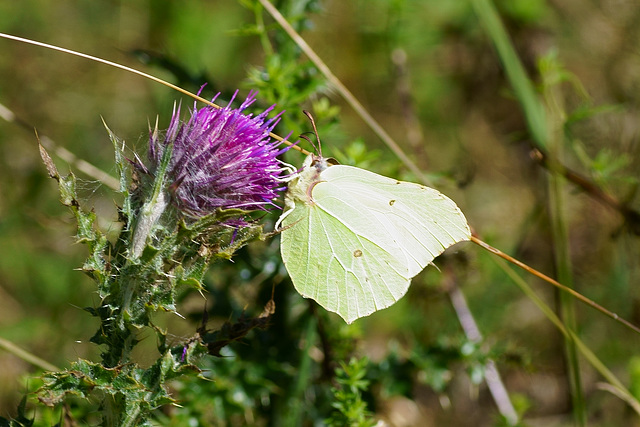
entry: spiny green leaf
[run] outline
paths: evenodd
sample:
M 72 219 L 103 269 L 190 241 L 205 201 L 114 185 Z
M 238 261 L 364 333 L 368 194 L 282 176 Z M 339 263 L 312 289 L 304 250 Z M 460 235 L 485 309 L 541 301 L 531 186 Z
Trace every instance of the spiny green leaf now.
M 202 290 L 204 287 L 202 280 L 209 266 L 208 259 L 199 256 L 192 265 L 186 268 L 182 265 L 178 265 L 173 271 L 174 275 L 174 281 L 175 285 L 183 285 L 191 287 L 197 290 Z
M 96 219 L 96 216 L 94 212 L 85 212 L 78 207 L 74 209 L 78 225 L 77 238 L 80 243 L 93 243 L 96 239 L 96 233 L 93 227 Z
M 61 203 L 69 207 L 79 207 L 79 204 L 76 198 L 77 197 L 76 188 L 76 181 L 75 177 L 73 173 L 68 173 L 70 174 L 64 177 L 60 177 L 58 181 L 61 198 Z
M 120 191 L 126 195 L 128 195 L 129 182 L 130 164 L 124 155 L 123 148 L 124 150 L 124 141 L 121 141 L 110 129 L 104 121 L 103 122 L 106 129 L 114 147 L 115 157 L 115 161 L 119 176 L 120 187 Z

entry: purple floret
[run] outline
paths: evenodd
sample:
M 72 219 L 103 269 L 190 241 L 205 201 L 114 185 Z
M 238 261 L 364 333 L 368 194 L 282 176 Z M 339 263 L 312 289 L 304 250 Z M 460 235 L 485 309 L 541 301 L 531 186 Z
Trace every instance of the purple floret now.
M 171 122 L 163 141 L 155 132 L 151 134 L 149 156 L 154 169 L 160 164 L 165 147 L 173 143 L 172 154 L 167 173 L 172 201 L 181 210 L 191 216 L 202 217 L 220 208 L 225 209 L 238 208 L 246 210 L 267 209 L 282 190 L 282 165 L 276 157 L 285 150 L 277 148 L 280 142 L 270 139 L 269 134 L 280 119 L 281 113 L 268 120 L 267 115 L 273 110 L 273 106 L 257 116 L 245 115 L 241 113 L 255 101 L 256 92 L 251 92 L 238 109 L 229 107 L 235 97 L 222 110 L 208 106 L 198 109 L 194 106 L 189 122 L 180 121 L 180 107 L 175 108 Z

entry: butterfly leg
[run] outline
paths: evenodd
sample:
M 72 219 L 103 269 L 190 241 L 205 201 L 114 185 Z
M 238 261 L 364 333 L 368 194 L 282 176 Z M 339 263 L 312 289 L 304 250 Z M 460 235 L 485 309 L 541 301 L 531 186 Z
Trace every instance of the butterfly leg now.
M 283 177 L 278 178 L 278 181 L 284 182 L 288 182 L 295 178 L 298 174 L 299 170 L 294 167 L 294 166 L 284 162 L 280 163 L 284 166 L 281 168 L 281 172 L 285 172 L 287 174 Z
M 280 226 L 284 219 L 295 210 L 295 203 L 293 200 L 285 198 L 285 206 L 283 212 L 277 221 L 274 227 L 276 231 L 280 229 Z

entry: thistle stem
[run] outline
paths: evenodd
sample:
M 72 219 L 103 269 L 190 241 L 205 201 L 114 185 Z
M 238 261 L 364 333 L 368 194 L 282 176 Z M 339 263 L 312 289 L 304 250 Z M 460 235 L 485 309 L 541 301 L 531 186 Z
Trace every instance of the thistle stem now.
M 141 256 L 147 241 L 147 239 L 154 226 L 168 205 L 168 199 L 166 196 L 164 191 L 159 191 L 156 197 L 153 197 L 142 207 L 136 228 L 132 240 L 132 259 L 137 259 Z
M 145 203 L 140 211 L 137 224 L 133 235 L 131 247 L 131 260 L 138 260 L 140 257 L 147 243 L 148 238 L 157 222 L 168 205 L 168 198 L 164 190 L 160 190 L 160 186 L 156 186 L 156 190 L 150 199 Z M 137 282 L 134 281 L 127 284 L 124 289 L 122 305 L 122 313 L 128 313 L 130 308 L 132 299 L 137 287 Z M 123 352 L 123 357 L 128 357 L 128 351 L 130 348 Z M 126 327 L 123 323 L 120 327 Z

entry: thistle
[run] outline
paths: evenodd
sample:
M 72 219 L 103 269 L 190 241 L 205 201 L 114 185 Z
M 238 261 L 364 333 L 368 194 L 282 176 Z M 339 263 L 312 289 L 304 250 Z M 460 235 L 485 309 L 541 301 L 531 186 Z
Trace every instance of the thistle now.
M 190 340 L 173 347 L 169 346 L 165 330 L 152 323 L 156 312 L 176 313 L 176 289 L 186 286 L 202 291 L 203 279 L 212 260 L 231 257 L 236 250 L 263 235 L 261 224 L 244 219 L 248 211 L 269 209 L 282 188 L 280 174 L 288 168 L 276 158 L 283 150 L 268 136 L 280 119 L 280 114 L 268 120 L 272 107 L 256 116 L 242 114 L 256 99 L 253 91 L 239 108 L 194 107 L 188 120 L 180 120 L 180 107 L 175 107 L 169 127 L 162 137 L 156 126 L 150 133 L 148 167 L 138 157 L 132 162 L 125 159 L 123 143 L 107 128 L 116 152 L 116 165 L 120 173 L 121 192 L 124 197 L 119 216 L 125 223 L 119 238 L 112 243 L 95 225 L 96 214 L 83 210 L 75 192 L 76 184 L 74 175 L 61 176 L 45 150 L 41 148 L 50 176 L 58 181 L 63 203 L 71 208 L 78 222 L 78 240 L 88 245 L 91 254 L 81 269 L 96 281 L 100 305 L 85 309 L 101 322 L 91 341 L 102 348 L 100 363 L 82 360 L 73 364 L 71 370 L 46 374 L 38 394 L 47 404 L 56 405 L 71 394 L 85 398 L 96 397 L 101 399 L 104 425 L 145 425 L 153 409 L 173 401 L 163 384 L 170 379 L 183 375 L 198 375 L 199 369 L 194 363 L 205 354 L 219 355 L 219 350 L 233 340 L 239 339 L 252 329 L 266 325 L 273 310 L 273 303 L 256 319 L 242 318 L 229 336 L 229 326 L 218 333 L 209 331 L 204 324 Z M 157 336 L 159 357 L 150 368 L 142 368 L 136 364 L 131 352 L 149 327 Z
M 270 139 L 269 134 L 280 120 L 281 113 L 270 119 L 266 118 L 274 106 L 255 116 L 241 114 L 255 101 L 256 92 L 251 92 L 238 109 L 230 108 L 237 92 L 226 107 L 218 109 L 209 106 L 197 109 L 195 105 L 187 122 L 180 121 L 180 107 L 174 108 L 171 124 L 162 138 L 156 128 L 150 133 L 149 153 L 150 169 L 137 165 L 155 176 L 153 193 L 141 209 L 132 244 L 132 254 L 134 259 L 140 256 L 153 227 L 169 204 L 174 205 L 182 214 L 195 218 L 201 218 L 220 209 L 267 210 L 282 189 L 280 175 L 284 167 L 276 157 L 285 150 L 277 147 L 280 142 Z M 242 219 L 235 219 L 235 224 L 243 224 Z

